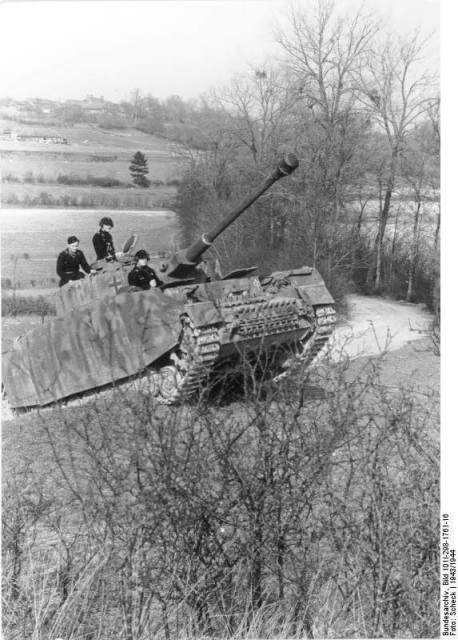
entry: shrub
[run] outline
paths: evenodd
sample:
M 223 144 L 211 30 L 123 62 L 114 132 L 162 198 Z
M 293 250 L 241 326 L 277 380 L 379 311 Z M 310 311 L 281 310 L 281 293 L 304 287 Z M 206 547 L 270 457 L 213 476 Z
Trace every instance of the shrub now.
M 20 182 L 19 178 L 17 175 L 10 173 L 2 175 L 1 181 L 5 183 L 16 183 Z
M 106 116 L 108 117 L 103 117 L 99 120 L 98 125 L 101 129 L 105 129 L 109 130 L 118 129 L 120 130 L 128 128 L 128 122 L 120 116 Z
M 49 299 L 44 296 L 9 296 L 2 296 L 2 316 L 32 315 L 51 316 L 56 314 L 56 310 L 54 305 Z
M 113 187 L 126 186 L 123 182 L 117 179 L 107 176 L 98 177 L 90 175 L 83 177 L 75 175 L 67 175 L 59 174 L 57 178 L 57 183 L 73 186 L 78 185 L 89 185 L 103 187 Z
M 181 180 L 179 179 L 173 178 L 175 179 L 168 179 L 166 183 L 168 185 L 166 186 L 170 186 L 179 187 L 181 184 Z
M 12 193 L 5 196 L 2 193 L 2 202 L 5 204 L 9 204 L 16 205 L 20 203 L 20 199 L 19 198 L 15 193 Z
M 60 202 L 59 204 L 64 207 L 75 206 L 76 206 L 76 199 L 67 195 L 62 195 L 60 198 Z
M 116 161 L 119 157 L 115 155 L 90 155 L 88 159 L 92 162 L 107 162 Z
M 53 204 L 53 199 L 51 195 L 47 192 L 43 191 L 39 194 L 37 203 L 45 206 Z
M 383 383 L 374 360 L 357 374 L 348 367 L 324 364 L 308 374 L 262 389 L 252 385 L 230 402 L 202 394 L 195 403 L 173 408 L 156 405 L 144 385 L 120 387 L 81 406 L 52 409 L 23 422 L 10 433 L 18 455 L 11 473 L 5 473 L 4 508 L 4 543 L 6 635 L 11 638 L 22 623 L 39 638 L 53 620 L 53 636 L 70 637 L 78 621 L 78 635 L 100 638 L 203 637 L 437 637 L 439 630 L 439 441 L 433 432 L 439 409 L 437 395 L 407 387 L 390 388 Z M 42 590 L 38 599 L 31 596 L 31 575 Z
M 136 122 L 135 128 L 140 131 L 150 134 L 155 135 L 162 135 L 164 132 L 164 124 L 161 117 L 153 118 L 149 117 L 140 120 Z
M 1 283 L 1 288 L 4 289 L 11 289 L 13 285 L 12 284 L 12 280 L 9 278 L 2 278 Z
M 123 182 L 117 179 L 109 177 L 110 176 L 98 177 L 88 176 L 87 179 L 88 183 L 96 186 L 103 187 L 115 187 L 124 186 Z
M 81 180 L 78 176 L 72 175 L 67 175 L 59 174 L 57 177 L 57 182 L 58 184 L 71 185 L 76 185 L 81 184 Z

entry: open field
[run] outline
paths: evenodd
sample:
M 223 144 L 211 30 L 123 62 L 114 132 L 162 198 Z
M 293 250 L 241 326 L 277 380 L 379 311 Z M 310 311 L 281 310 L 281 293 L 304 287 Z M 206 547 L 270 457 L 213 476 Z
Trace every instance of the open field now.
M 2 203 L 27 206 L 35 204 L 70 206 L 86 206 L 120 208 L 145 208 L 168 205 L 176 194 L 176 187 L 180 179 L 180 168 L 178 160 L 172 156 L 167 141 L 135 130 L 105 131 L 89 125 L 70 127 L 59 127 L 58 132 L 67 139 L 68 145 L 22 142 L 0 139 L 0 167 L 2 178 Z M 133 187 L 128 167 L 130 160 L 138 149 L 146 155 L 150 172 L 148 176 L 152 183 L 151 188 L 141 189 Z M 75 177 L 88 182 L 88 185 L 58 185 L 59 177 Z M 119 181 L 120 186 L 112 187 L 91 186 L 91 179 L 109 179 Z M 48 196 L 41 196 L 41 201 L 33 203 L 45 192 Z M 41 127 L 34 125 L 33 130 Z
M 166 157 L 170 154 L 167 141 L 161 138 L 132 129 L 112 130 L 104 130 L 95 125 L 87 124 L 80 124 L 69 127 L 64 126 L 52 127 L 67 140 L 68 145 L 43 144 L 20 142 L 4 139 L 0 141 L 0 150 L 3 154 L 6 150 L 35 152 L 39 146 L 41 152 L 48 148 L 49 152 L 66 154 L 79 153 L 90 153 L 98 156 L 120 154 L 128 154 L 133 153 L 140 147 L 144 152 Z M 9 127 L 16 129 L 33 129 L 34 131 L 49 130 L 50 126 L 37 124 L 31 125 L 22 125 L 10 120 Z

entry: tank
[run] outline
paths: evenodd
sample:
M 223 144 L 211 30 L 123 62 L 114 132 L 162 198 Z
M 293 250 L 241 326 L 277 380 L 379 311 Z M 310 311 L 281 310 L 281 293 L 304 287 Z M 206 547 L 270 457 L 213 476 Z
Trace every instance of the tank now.
M 313 268 L 305 266 L 287 271 L 278 271 L 260 279 L 255 267 L 239 269 L 223 275 L 217 265 L 202 258 L 216 238 L 278 180 L 290 175 L 299 164 L 295 155 L 289 154 L 281 160 L 268 178 L 212 229 L 199 238 L 190 246 L 167 257 L 149 262 L 164 283 L 160 287 L 144 290 L 128 285 L 128 276 L 133 261 L 127 256 L 120 262 L 102 263 L 96 275 L 70 282 L 54 293 L 57 316 L 17 338 L 9 352 L 3 356 L 3 383 L 9 405 L 13 408 L 41 407 L 117 383 L 141 377 L 145 378 L 147 392 L 163 403 L 172 404 L 185 400 L 212 383 L 213 379 L 242 364 L 266 378 L 279 379 L 287 375 L 294 363 L 307 368 L 329 339 L 335 322 L 335 303 L 319 273 Z

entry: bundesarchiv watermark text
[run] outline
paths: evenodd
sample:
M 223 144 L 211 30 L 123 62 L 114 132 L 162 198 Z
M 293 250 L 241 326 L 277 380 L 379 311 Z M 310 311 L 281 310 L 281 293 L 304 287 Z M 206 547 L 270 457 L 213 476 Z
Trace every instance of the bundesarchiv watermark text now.
M 446 513 L 442 514 L 441 530 L 441 574 L 442 578 L 441 585 L 441 636 L 456 636 L 456 593 L 457 589 L 456 574 L 456 549 L 451 545 L 452 537 L 450 515 Z

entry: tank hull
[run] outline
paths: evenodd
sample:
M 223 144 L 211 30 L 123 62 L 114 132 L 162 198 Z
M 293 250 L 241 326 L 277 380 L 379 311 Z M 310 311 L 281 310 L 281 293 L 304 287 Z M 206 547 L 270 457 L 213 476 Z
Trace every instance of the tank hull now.
M 142 291 L 125 285 L 128 267 L 120 267 L 90 281 L 75 281 L 56 293 L 60 316 L 32 330 L 15 341 L 11 350 L 3 359 L 3 381 L 9 404 L 13 408 L 44 406 L 150 371 L 157 373 L 150 391 L 163 401 L 173 403 L 188 397 L 207 384 L 212 371 L 226 362 L 246 361 L 254 354 L 260 354 L 273 365 L 271 375 L 282 375 L 293 351 L 308 365 L 327 341 L 335 321 L 334 302 L 319 274 L 311 268 L 275 273 L 261 281 L 255 276 L 223 279 L 215 282 L 194 283 L 165 290 Z M 166 374 L 167 393 L 163 393 L 163 368 Z
M 159 291 L 147 291 L 125 292 L 113 297 L 107 297 L 35 328 L 15 341 L 11 351 L 2 358 L 3 382 L 9 403 L 12 408 L 43 406 L 73 395 L 109 384 L 133 375 L 143 370 L 177 345 L 181 326 L 180 317 L 182 305 Z

